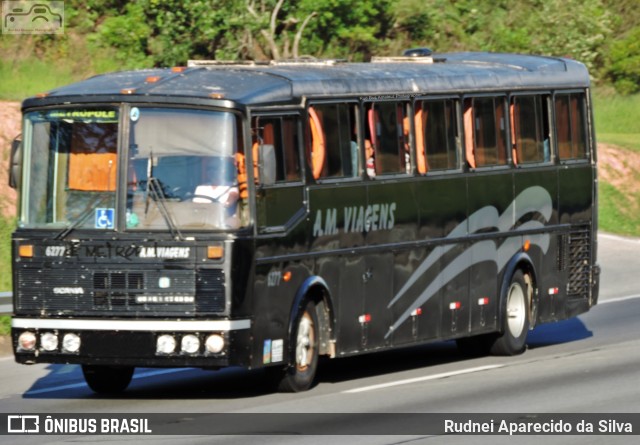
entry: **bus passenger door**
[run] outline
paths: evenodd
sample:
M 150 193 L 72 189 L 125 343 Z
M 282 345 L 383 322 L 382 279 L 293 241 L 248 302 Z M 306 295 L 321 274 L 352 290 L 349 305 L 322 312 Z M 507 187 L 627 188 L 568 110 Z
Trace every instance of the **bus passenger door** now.
M 267 261 L 257 265 L 253 282 L 254 298 L 251 304 L 251 313 L 255 315 L 253 327 L 255 333 L 254 344 L 254 362 L 258 365 L 284 360 L 280 354 L 272 355 L 272 347 L 275 342 L 284 340 L 284 349 L 288 348 L 287 331 L 290 321 L 290 313 L 297 290 L 308 271 L 302 271 L 300 265 L 270 259 L 274 257 L 282 257 L 300 252 L 305 249 L 303 232 L 306 213 L 300 156 L 300 131 L 298 114 L 282 115 L 264 115 L 252 119 L 252 131 L 251 152 L 244 168 L 252 168 L 255 184 L 255 221 L 257 232 L 255 257 Z M 246 184 L 239 183 L 241 196 L 247 189 Z M 285 272 L 290 273 L 291 281 L 285 279 Z
M 306 213 L 299 149 L 300 145 L 300 134 L 299 119 L 297 115 L 286 115 L 282 116 L 262 116 L 254 119 L 252 123 L 253 139 L 252 145 L 254 169 L 254 175 L 257 183 L 256 202 L 256 221 L 259 234 L 286 233 L 294 229 L 297 224 L 304 220 Z
M 310 185 L 308 192 L 310 221 L 307 236 L 310 241 L 309 250 L 316 259 L 314 274 L 322 278 L 330 289 L 337 320 L 336 331 L 338 354 L 347 354 L 362 351 L 363 347 L 361 317 L 364 313 L 364 282 L 366 275 L 366 254 L 361 253 L 364 240 L 364 217 L 366 206 L 366 189 L 360 185 L 351 185 L 347 182 L 340 184 L 329 182 L 322 184 Z

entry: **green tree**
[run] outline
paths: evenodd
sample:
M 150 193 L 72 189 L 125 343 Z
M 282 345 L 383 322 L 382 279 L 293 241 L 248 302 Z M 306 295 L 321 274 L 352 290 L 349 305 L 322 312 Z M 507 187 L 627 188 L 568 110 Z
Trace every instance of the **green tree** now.
M 427 46 L 438 52 L 468 50 L 532 53 L 572 57 L 585 63 L 595 77 L 606 78 L 628 92 L 636 82 L 635 42 L 640 11 L 635 0 L 496 0 L 490 3 L 473 0 L 320 0 L 140 0 L 133 2 L 122 0 L 69 0 L 65 2 L 66 32 L 64 36 L 36 36 L 27 41 L 7 38 L 0 42 L 0 50 L 23 58 L 35 55 L 46 60 L 70 59 L 69 68 L 75 73 L 89 74 L 93 70 L 178 65 L 192 58 L 229 59 L 262 59 L 307 56 L 366 60 L 372 55 L 394 55 L 414 46 Z M 74 53 L 82 62 L 74 61 Z
M 614 16 L 604 6 L 602 0 L 550 0 L 541 2 L 541 7 L 539 13 L 539 26 L 533 41 L 533 48 L 545 54 L 571 57 L 584 63 L 589 68 L 592 75 L 598 75 L 605 61 L 603 51 L 612 35 Z
M 400 0 L 394 7 L 396 40 L 428 46 L 440 52 L 456 50 L 473 50 L 543 54 L 555 56 L 566 56 L 582 61 L 596 75 L 605 63 L 603 51 L 613 34 L 615 15 L 605 5 L 603 0 L 498 0 L 491 2 L 478 2 L 474 0 Z
M 276 60 L 281 59 L 296 58 L 300 57 L 300 45 L 305 29 L 309 23 L 316 15 L 316 11 L 306 12 L 294 7 L 297 5 L 285 4 L 285 0 L 279 0 L 275 3 L 263 1 L 249 0 L 246 4 L 247 16 L 246 31 L 243 36 L 244 46 L 250 58 L 261 58 L 266 57 Z
M 391 12 L 391 0 L 363 0 L 356 2 L 344 0 L 301 0 L 299 6 L 303 14 L 307 14 L 312 11 L 317 14 L 309 24 L 304 36 L 305 40 L 301 47 L 309 54 L 320 57 L 327 57 L 344 58 L 350 60 L 365 60 L 382 50 L 389 37 L 393 22 L 393 16 Z
M 640 25 L 630 30 L 625 38 L 612 43 L 608 56 L 608 75 L 615 87 L 617 91 L 623 94 L 631 94 L 640 91 Z
M 105 47 L 114 49 L 114 55 L 122 68 L 138 68 L 147 66 L 153 62 L 147 51 L 148 43 L 152 29 L 147 23 L 147 16 L 141 3 L 130 3 L 125 6 L 122 13 L 106 18 L 97 28 L 90 38 L 90 42 L 99 47 Z
M 149 41 L 149 51 L 156 63 L 163 65 L 173 65 L 184 64 L 189 58 L 215 58 L 217 52 L 226 47 L 226 42 L 232 30 L 240 25 L 233 17 L 238 16 L 239 6 L 238 2 L 230 2 L 223 0 L 212 0 L 206 1 L 188 0 L 184 1 L 172 0 L 143 0 L 148 18 L 153 29 L 152 35 Z

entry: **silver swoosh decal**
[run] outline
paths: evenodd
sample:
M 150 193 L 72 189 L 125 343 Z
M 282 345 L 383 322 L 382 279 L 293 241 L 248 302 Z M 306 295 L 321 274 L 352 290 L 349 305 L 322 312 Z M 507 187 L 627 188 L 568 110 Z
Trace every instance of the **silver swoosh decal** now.
M 486 240 L 475 243 L 448 264 L 395 322 L 390 328 L 385 338 L 389 337 L 395 329 L 410 317 L 413 311 L 424 304 L 443 287 L 461 273 L 473 265 L 487 261 L 495 261 L 498 271 L 502 270 L 512 256 L 522 248 L 522 242 L 516 237 L 507 238 L 497 249 L 495 240 Z M 491 206 L 484 207 L 475 212 L 451 231 L 447 237 L 452 239 L 487 228 L 496 228 L 501 232 L 509 231 L 524 216 L 531 213 L 539 213 L 548 222 L 552 213 L 552 200 L 547 190 L 539 186 L 533 186 L 521 192 L 500 216 L 497 209 Z M 453 244 L 436 247 L 418 267 L 400 290 L 388 304 L 388 309 L 394 304 L 416 283 L 419 278 L 456 245 Z M 527 237 L 532 245 L 537 245 L 545 254 L 548 250 L 551 237 L 547 234 L 537 234 Z M 519 231 L 543 228 L 544 223 L 532 219 L 520 225 L 514 230 Z

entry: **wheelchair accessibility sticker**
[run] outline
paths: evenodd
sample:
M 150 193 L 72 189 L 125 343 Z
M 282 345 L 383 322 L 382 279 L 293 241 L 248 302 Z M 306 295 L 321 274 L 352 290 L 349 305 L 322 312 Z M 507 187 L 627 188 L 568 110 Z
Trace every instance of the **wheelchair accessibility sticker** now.
M 95 214 L 95 228 L 100 229 L 113 229 L 115 225 L 114 219 L 115 211 L 113 208 L 97 208 Z

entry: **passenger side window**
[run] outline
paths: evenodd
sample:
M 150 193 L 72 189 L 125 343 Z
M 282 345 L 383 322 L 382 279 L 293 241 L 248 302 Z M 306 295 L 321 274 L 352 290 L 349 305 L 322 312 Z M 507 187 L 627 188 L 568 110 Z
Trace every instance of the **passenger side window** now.
M 315 104 L 309 107 L 308 138 L 307 152 L 314 179 L 358 177 L 359 173 L 359 150 L 357 141 L 356 108 L 353 104 L 344 103 L 342 104 Z
M 488 166 L 506 165 L 508 160 L 506 148 L 506 123 L 505 102 L 503 97 L 480 97 L 478 98 L 470 98 L 465 100 L 464 120 L 465 130 L 465 146 L 467 162 L 473 168 Z
M 586 126 L 584 96 L 583 94 L 573 93 L 571 94 L 559 94 L 554 97 L 555 109 L 557 137 L 558 154 L 561 160 L 576 159 L 587 159 L 586 136 Z
M 253 153 L 254 159 L 258 159 L 266 153 L 264 148 L 258 148 L 261 146 L 272 146 L 275 156 L 275 182 L 284 182 L 297 181 L 301 180 L 301 173 L 299 156 L 298 151 L 299 131 L 298 120 L 297 116 L 284 116 L 255 118 L 253 128 Z M 258 150 L 263 150 L 261 155 Z
M 457 144 L 458 134 L 455 104 L 454 100 L 446 100 L 426 101 L 416 102 L 415 107 L 416 153 L 416 161 L 418 172 L 423 175 L 429 170 L 455 169 L 458 165 Z
M 408 104 L 396 102 L 381 102 L 366 105 L 365 148 L 367 161 L 367 171 L 370 177 L 380 174 L 411 173 L 411 161 L 409 141 L 410 126 L 407 112 Z
M 548 108 L 548 101 L 547 96 L 537 95 L 529 96 L 517 96 L 513 97 L 510 107 L 510 114 L 513 138 L 514 162 L 523 164 L 541 162 L 547 162 L 551 160 L 550 145 L 550 136 Z

